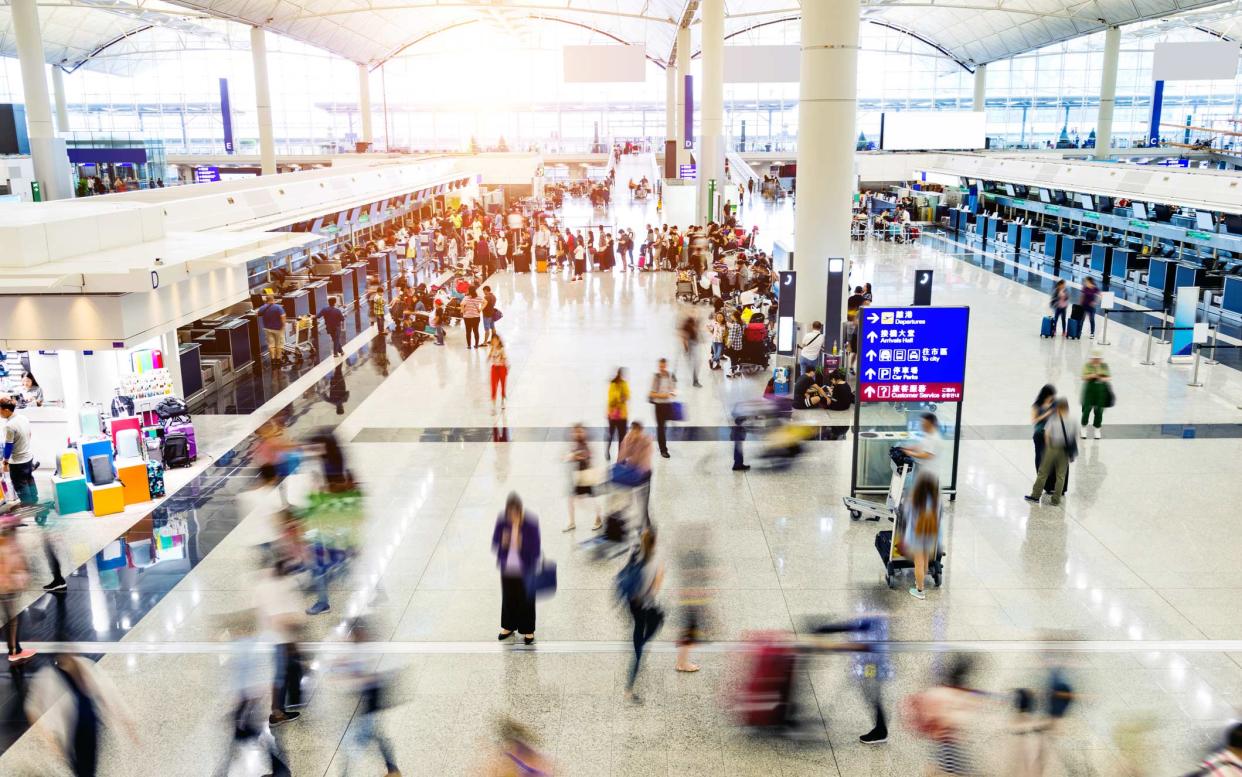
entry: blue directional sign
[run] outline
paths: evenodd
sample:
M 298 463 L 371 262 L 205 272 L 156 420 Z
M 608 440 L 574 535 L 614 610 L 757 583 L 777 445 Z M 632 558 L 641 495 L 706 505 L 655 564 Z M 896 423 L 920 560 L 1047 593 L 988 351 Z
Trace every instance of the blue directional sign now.
M 968 307 L 916 307 L 882 308 L 864 307 L 859 312 L 859 399 L 863 402 L 918 401 L 961 402 L 964 386 L 969 315 Z

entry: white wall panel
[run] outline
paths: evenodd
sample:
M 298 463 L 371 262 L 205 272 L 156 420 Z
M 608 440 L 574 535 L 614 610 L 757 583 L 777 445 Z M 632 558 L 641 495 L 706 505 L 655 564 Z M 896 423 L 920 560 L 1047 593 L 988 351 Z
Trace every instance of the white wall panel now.
M 799 46 L 725 46 L 724 75 L 726 83 L 795 83 L 800 81 L 800 67 L 801 51 Z
M 597 83 L 642 82 L 646 81 L 646 68 L 645 47 L 641 45 L 623 45 L 619 46 L 564 46 L 563 51 L 564 83 Z
M 1237 43 L 1228 41 L 1199 41 L 1195 42 L 1159 42 L 1154 45 L 1153 80 L 1234 80 L 1238 70 L 1239 48 Z

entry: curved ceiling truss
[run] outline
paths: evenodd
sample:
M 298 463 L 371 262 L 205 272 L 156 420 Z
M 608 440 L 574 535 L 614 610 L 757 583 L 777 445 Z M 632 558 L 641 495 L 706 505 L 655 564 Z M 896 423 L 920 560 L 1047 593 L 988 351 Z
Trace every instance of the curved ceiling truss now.
M 336 0 L 109 0 L 47 0 L 39 7 L 47 60 L 67 70 L 77 69 L 117 44 L 154 27 L 188 27 L 206 17 L 260 27 L 373 68 L 442 33 L 487 20 L 501 25 L 528 20 L 565 25 L 590 32 L 613 42 L 644 44 L 647 58 L 662 68 L 667 64 L 679 26 L 695 17 L 698 0 L 439 0 L 371 0 L 347 3 Z M 1165 18 L 1211 34 L 1235 38 L 1242 21 L 1217 19 L 1232 0 L 863 0 L 863 20 L 907 34 L 949 57 L 966 69 L 1118 25 Z M 793 22 L 801 13 L 796 0 L 728 0 L 726 32 L 731 37 L 768 25 Z M 6 9 L 0 5 L 0 55 L 14 55 L 12 25 Z M 1196 12 L 1211 23 L 1193 19 Z

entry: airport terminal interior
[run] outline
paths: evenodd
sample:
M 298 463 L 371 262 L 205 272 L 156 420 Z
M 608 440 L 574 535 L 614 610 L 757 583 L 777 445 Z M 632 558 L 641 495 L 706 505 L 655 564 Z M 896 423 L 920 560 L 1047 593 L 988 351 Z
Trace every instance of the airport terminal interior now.
M 0 683 L 0 775 L 452 775 L 532 777 L 547 775 L 958 775 L 1152 777 L 1242 774 L 1242 482 L 1232 468 L 1242 451 L 1242 9 L 1236 1 L 861 2 L 857 0 L 510 0 L 468 1 L 9 0 L 0 11 L 0 630 L 9 654 Z

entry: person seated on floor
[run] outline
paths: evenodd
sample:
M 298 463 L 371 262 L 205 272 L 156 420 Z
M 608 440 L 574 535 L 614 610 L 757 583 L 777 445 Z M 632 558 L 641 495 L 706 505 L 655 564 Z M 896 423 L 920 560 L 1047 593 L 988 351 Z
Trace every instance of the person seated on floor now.
M 825 409 L 839 411 L 848 410 L 855 402 L 854 392 L 842 370 L 836 369 L 828 377 L 828 392 L 830 399 Z
M 796 382 L 794 386 L 792 400 L 794 409 L 804 410 L 827 407 L 832 400 L 831 395 L 820 385 L 816 371 L 814 367 L 807 367 L 802 375 Z

